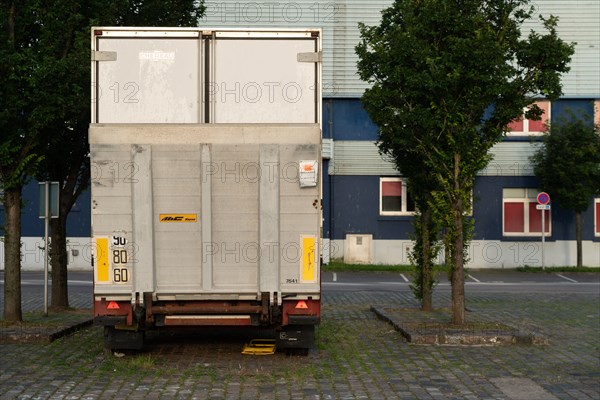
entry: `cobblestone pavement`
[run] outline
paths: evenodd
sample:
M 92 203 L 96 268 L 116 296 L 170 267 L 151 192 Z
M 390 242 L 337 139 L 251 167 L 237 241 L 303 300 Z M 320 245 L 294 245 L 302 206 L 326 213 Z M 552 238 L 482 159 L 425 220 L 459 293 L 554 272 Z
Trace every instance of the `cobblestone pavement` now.
M 102 349 L 102 331 L 98 328 L 89 328 L 49 344 L 0 344 L 0 399 L 326 399 L 600 399 L 600 303 L 598 294 L 471 294 L 466 297 L 470 315 L 480 314 L 517 327 L 538 330 L 551 340 L 548 346 L 465 347 L 410 345 L 386 323 L 378 319 L 368 308 L 372 305 L 407 307 L 416 305 L 409 292 L 327 292 L 324 297 L 323 323 L 318 329 L 316 346 L 307 357 L 287 356 L 281 353 L 270 356 L 248 356 L 240 354 L 243 343 L 250 338 L 239 335 L 184 335 L 161 337 L 151 340 L 143 353 L 117 358 Z M 435 306 L 446 307 L 449 303 L 448 294 L 436 293 Z

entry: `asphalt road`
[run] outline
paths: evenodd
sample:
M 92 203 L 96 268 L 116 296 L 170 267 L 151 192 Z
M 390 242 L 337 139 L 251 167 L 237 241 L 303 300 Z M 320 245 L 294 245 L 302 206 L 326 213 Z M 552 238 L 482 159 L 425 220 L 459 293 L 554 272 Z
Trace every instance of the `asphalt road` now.
M 466 293 L 481 293 L 485 292 L 504 293 L 593 293 L 600 294 L 600 273 L 555 273 L 527 273 L 510 270 L 471 270 L 466 274 L 465 285 Z M 325 293 L 333 292 L 371 291 L 376 292 L 399 291 L 410 291 L 410 284 L 412 277 L 410 273 L 387 272 L 322 272 L 322 288 Z M 76 272 L 69 272 L 68 278 L 70 295 L 80 298 L 86 298 L 89 294 L 90 304 L 93 287 L 92 278 L 92 272 Z M 24 299 L 36 296 L 43 296 L 43 272 L 22 272 L 22 295 Z M 450 291 L 450 284 L 445 273 L 439 273 L 436 278 L 437 282 L 436 291 Z M 0 270 L 0 291 L 4 286 L 4 272 Z
M 466 293 L 484 292 L 507 293 L 545 293 L 549 292 L 562 293 L 596 293 L 600 294 L 600 273 L 527 273 L 510 270 L 473 270 L 466 273 L 465 284 Z M 358 291 L 362 290 L 375 291 L 395 291 L 410 290 L 409 286 L 413 278 L 410 273 L 372 272 L 323 272 L 322 277 L 322 286 L 324 291 Z M 446 273 L 438 273 L 436 277 L 437 284 L 435 290 L 449 291 L 451 287 Z

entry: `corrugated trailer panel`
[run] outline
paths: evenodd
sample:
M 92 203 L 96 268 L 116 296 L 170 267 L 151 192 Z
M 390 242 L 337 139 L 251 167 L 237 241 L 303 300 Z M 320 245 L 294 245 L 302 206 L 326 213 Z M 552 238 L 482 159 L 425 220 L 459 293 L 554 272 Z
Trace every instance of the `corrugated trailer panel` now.
M 259 293 L 258 282 L 258 258 L 248 255 L 249 246 L 259 243 L 259 185 L 253 171 L 259 164 L 259 144 L 238 145 L 212 144 L 211 167 L 208 178 L 212 184 L 212 247 L 206 257 L 212 257 L 213 273 L 213 290 L 220 291 L 251 293 Z
M 121 162 L 135 163 L 141 170 L 130 179 L 117 181 L 102 179 L 93 181 L 95 237 L 121 236 L 135 247 L 136 256 L 130 274 L 137 279 L 134 291 L 171 294 L 182 290 L 186 293 L 259 293 L 266 290 L 280 292 L 280 284 L 296 292 L 319 292 L 316 277 L 303 286 L 303 235 L 318 238 L 320 201 L 318 186 L 300 187 L 299 162 L 309 160 L 317 163 L 320 156 L 317 126 L 304 128 L 310 135 L 298 136 L 298 142 L 312 138 L 313 144 L 213 144 L 209 146 L 210 162 L 201 161 L 202 131 L 219 132 L 219 125 L 196 125 L 199 134 L 194 137 L 199 143 L 182 145 L 152 144 L 152 138 L 163 128 L 149 126 L 134 136 L 120 135 L 120 144 L 92 144 L 96 157 L 101 158 L 100 148 L 113 150 L 109 154 L 116 154 L 114 148 L 129 148 L 130 160 L 124 159 L 125 150 L 121 152 Z M 92 129 L 92 141 L 111 140 L 129 128 L 109 125 Z M 211 282 L 202 283 L 202 264 L 211 261 Z M 203 240 L 202 220 L 210 219 L 211 242 Z M 202 211 L 203 200 L 201 194 L 211 195 L 211 209 L 208 215 Z M 234 143 L 241 136 L 234 131 L 220 140 Z M 136 217 L 144 226 L 133 231 L 131 220 Z M 285 127 L 265 128 L 267 138 L 273 128 L 285 135 Z M 136 199 L 136 193 L 153 193 L 151 198 Z M 177 149 L 182 149 L 184 158 L 168 158 L 167 154 L 177 155 Z M 112 287 L 121 294 L 124 282 L 118 282 Z M 100 293 L 109 294 L 114 289 L 107 286 Z M 142 145 L 127 142 L 134 138 L 146 144 Z M 180 216 L 190 218 L 188 222 L 175 220 Z M 210 192 L 203 189 L 209 179 Z M 255 138 L 261 140 L 259 131 Z
M 153 145 L 153 158 L 152 162 L 154 201 L 154 236 L 156 287 L 156 293 L 193 293 L 201 290 L 202 278 L 198 262 L 202 255 L 202 234 L 200 226 L 197 222 L 181 223 L 159 222 L 173 214 L 200 215 L 201 209 L 200 149 L 200 145 L 166 145 Z M 158 266 L 170 266 L 162 269 Z
M 107 291 L 114 295 L 120 296 L 125 295 L 130 296 L 133 289 L 130 277 L 131 256 L 123 265 L 126 271 L 125 281 L 115 285 L 113 283 L 115 279 L 113 268 L 114 264 L 113 253 L 114 237 L 122 238 L 126 243 L 130 243 L 133 229 L 132 198 L 131 183 L 134 179 L 135 167 L 131 160 L 130 146 L 108 144 L 91 145 L 91 163 L 92 203 L 92 223 L 93 235 L 96 239 L 94 261 L 95 291 Z M 128 254 L 135 254 L 134 248 L 128 248 Z M 121 279 L 121 270 L 119 270 L 117 279 Z
M 280 227 L 282 288 L 286 291 L 301 293 L 316 292 L 320 284 L 317 273 L 319 257 L 318 235 L 320 224 L 316 216 L 320 215 L 320 195 L 318 186 L 310 187 L 299 187 L 298 182 L 298 168 L 294 168 L 301 159 L 305 164 L 317 168 L 320 157 L 320 145 L 312 143 L 295 146 L 289 145 L 282 146 L 280 155 L 283 177 L 280 181 L 281 189 Z M 310 249 L 306 242 L 311 237 L 314 241 Z M 290 202 L 291 197 L 296 200 Z M 315 171 L 318 177 L 319 172 Z

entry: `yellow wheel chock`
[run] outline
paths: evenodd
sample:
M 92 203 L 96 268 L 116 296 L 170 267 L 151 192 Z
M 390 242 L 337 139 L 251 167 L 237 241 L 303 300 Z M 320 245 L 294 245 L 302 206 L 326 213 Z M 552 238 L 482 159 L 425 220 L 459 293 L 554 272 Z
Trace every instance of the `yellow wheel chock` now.
M 244 345 L 242 352 L 242 354 L 251 355 L 271 355 L 275 353 L 276 349 L 276 341 L 273 339 L 252 339 L 249 343 Z

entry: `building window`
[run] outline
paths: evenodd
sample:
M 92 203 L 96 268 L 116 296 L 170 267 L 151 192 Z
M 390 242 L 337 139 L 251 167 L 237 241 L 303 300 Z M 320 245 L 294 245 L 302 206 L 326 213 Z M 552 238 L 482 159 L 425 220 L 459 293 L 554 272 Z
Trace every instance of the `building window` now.
M 595 216 L 595 236 L 600 237 L 600 198 L 595 198 L 594 204 Z
M 542 210 L 536 210 L 538 189 L 529 188 L 503 188 L 503 236 L 541 236 L 542 216 Z M 545 231 L 546 235 L 551 235 L 551 211 L 546 211 L 545 218 Z
M 551 103 L 548 101 L 538 101 L 534 103 L 544 111 L 541 120 L 536 121 L 527 119 L 523 116 L 519 119 L 512 122 L 508 125 L 507 134 L 508 136 L 541 135 L 546 131 L 550 118 Z
M 415 210 L 415 204 L 408 193 L 405 179 L 397 178 L 380 178 L 380 215 L 413 215 Z

